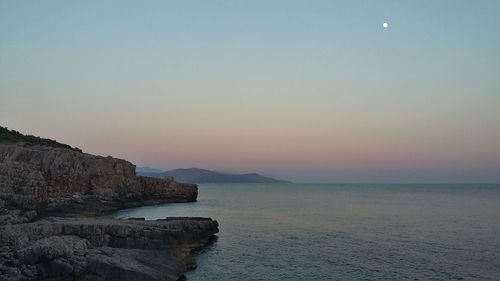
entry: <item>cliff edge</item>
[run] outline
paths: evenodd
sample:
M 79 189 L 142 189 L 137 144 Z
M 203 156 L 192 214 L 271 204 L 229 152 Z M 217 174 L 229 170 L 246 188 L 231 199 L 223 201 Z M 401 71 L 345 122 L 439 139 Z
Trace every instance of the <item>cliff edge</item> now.
M 161 179 L 136 176 L 134 164 L 120 159 L 91 155 L 52 140 L 28 136 L 2 128 L 0 142 L 0 280 L 81 280 L 91 281 L 156 280 L 178 280 L 187 269 L 194 268 L 196 264 L 189 256 L 193 250 L 207 243 L 218 230 L 218 222 L 208 218 L 170 218 L 154 221 L 147 221 L 143 219 L 117 220 L 98 216 L 123 208 L 171 202 L 191 202 L 197 199 L 197 185 L 177 183 L 172 177 Z
M 171 177 L 160 179 L 136 176 L 134 165 L 127 161 L 110 157 L 97 156 L 70 149 L 28 144 L 23 142 L 14 144 L 0 143 L 0 201 L 7 207 L 61 214 L 75 213 L 82 214 L 97 214 L 122 208 L 138 206 L 149 204 L 171 202 L 186 202 L 195 201 L 197 196 L 197 186 L 192 184 L 183 184 L 175 182 Z

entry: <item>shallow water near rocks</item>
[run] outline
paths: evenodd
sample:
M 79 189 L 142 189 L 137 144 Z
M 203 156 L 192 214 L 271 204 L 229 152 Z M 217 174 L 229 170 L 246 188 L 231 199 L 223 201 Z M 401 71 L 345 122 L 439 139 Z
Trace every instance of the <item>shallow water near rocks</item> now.
M 143 217 L 150 220 L 169 216 L 198 216 L 211 217 L 220 223 L 220 232 L 217 239 L 197 253 L 198 268 L 187 273 L 188 281 L 215 280 L 386 280 L 414 279 L 437 280 L 500 280 L 500 185 L 327 185 L 293 184 L 209 184 L 199 186 L 198 202 L 179 204 L 170 204 L 123 210 L 115 214 L 116 218 Z

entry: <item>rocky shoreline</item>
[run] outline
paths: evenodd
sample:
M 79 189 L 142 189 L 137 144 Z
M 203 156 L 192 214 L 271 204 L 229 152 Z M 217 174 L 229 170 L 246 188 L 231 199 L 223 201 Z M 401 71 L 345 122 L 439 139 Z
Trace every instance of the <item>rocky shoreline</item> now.
M 193 250 L 206 244 L 218 231 L 218 223 L 210 218 L 169 218 L 153 221 L 141 219 L 118 220 L 100 216 L 120 209 L 161 203 L 188 202 L 197 201 L 197 185 L 177 183 L 173 178 L 158 179 L 136 176 L 134 165 L 124 160 L 87 154 L 75 149 L 16 143 L 0 143 L 0 280 L 76 280 L 87 281 L 140 280 L 177 280 L 182 277 L 186 270 L 194 268 L 196 264 L 190 255 Z

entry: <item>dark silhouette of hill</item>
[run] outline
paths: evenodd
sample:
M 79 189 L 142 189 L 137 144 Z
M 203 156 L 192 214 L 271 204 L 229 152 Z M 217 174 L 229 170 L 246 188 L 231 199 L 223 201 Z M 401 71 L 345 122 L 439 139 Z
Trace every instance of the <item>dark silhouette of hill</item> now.
M 154 173 L 143 171 L 139 168 L 137 174 L 141 176 L 160 178 L 171 176 L 175 178 L 177 182 L 192 183 L 262 183 L 289 183 L 288 181 L 280 180 L 263 176 L 257 173 L 237 174 L 229 174 L 197 168 L 190 168 L 186 169 L 176 169 L 159 173 Z

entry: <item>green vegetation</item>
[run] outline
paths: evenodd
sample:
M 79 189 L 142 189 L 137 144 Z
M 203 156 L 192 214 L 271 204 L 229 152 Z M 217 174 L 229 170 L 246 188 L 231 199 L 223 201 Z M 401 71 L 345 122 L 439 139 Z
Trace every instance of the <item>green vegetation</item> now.
M 24 135 L 19 132 L 14 130 L 10 130 L 6 127 L 0 126 L 0 143 L 16 143 L 21 142 L 26 143 L 30 145 L 41 145 L 53 147 L 64 148 L 80 151 L 82 151 L 77 148 L 73 148 L 69 145 L 63 144 L 51 139 L 45 138 L 41 138 L 36 136 L 30 135 Z

